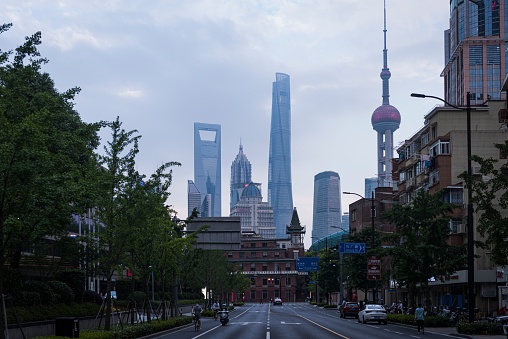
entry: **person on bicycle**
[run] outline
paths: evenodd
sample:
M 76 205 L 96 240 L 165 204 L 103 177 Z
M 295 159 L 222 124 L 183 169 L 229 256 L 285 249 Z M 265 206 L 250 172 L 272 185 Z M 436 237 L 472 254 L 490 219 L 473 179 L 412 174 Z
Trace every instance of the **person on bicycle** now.
M 215 301 L 213 305 L 214 317 L 215 320 L 217 320 L 219 309 L 220 311 L 220 306 L 218 301 Z
M 202 309 L 198 302 L 192 309 L 193 316 L 194 316 L 196 320 L 199 324 L 200 326 L 200 321 Z

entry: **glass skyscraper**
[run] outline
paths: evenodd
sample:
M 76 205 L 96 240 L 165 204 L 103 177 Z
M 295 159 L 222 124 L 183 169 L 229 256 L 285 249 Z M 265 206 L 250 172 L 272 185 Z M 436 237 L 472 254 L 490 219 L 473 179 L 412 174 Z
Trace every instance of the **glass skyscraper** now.
M 471 105 L 482 105 L 487 99 L 499 100 L 501 93 L 501 84 L 506 74 L 506 64 L 508 60 L 508 22 L 507 18 L 508 0 L 451 0 L 450 5 L 450 28 L 444 33 L 445 49 L 445 67 L 441 75 L 444 77 L 445 100 L 454 105 L 465 106 L 467 92 L 470 92 Z
M 200 211 L 202 216 L 221 217 L 221 126 L 217 124 L 194 123 L 194 183 L 201 196 L 201 206 L 209 206 L 210 211 Z M 206 202 L 209 196 L 210 202 Z
M 268 184 L 268 201 L 274 212 L 274 222 L 276 229 L 276 238 L 287 238 L 286 226 L 290 224 L 293 211 L 292 184 L 291 175 L 291 115 L 290 92 L 290 79 L 289 75 L 281 73 L 276 73 L 276 80 L 273 84 L 272 91 L 272 102 L 271 123 L 269 153 Z
M 341 193 L 340 184 L 340 177 L 338 173 L 331 171 L 325 171 L 314 176 L 314 195 L 313 214 L 312 241 L 314 242 L 328 235 L 341 231 L 342 225 Z

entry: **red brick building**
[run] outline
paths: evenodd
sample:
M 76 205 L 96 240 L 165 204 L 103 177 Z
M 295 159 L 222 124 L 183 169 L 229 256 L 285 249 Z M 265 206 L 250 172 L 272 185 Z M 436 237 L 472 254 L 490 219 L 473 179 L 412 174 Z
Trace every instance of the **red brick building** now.
M 307 283 L 307 272 L 298 272 L 296 268 L 296 259 L 304 255 L 303 235 L 306 229 L 300 225 L 296 207 L 293 212 L 291 223 L 287 228 L 288 239 L 265 239 L 251 235 L 246 235 L 242 237 L 240 250 L 228 251 L 228 259 L 236 265 L 237 269 L 250 278 L 252 284 L 240 297 L 247 302 L 267 302 L 271 299 L 280 298 L 285 302 L 304 301 L 308 294 Z

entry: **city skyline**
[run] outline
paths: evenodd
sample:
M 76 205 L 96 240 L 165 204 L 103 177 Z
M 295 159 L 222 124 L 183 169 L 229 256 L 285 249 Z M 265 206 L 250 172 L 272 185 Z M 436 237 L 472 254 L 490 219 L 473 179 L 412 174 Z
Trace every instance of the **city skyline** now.
M 129 4 L 102 2 L 24 2 L 5 0 L 2 14 L 4 22 L 13 22 L 13 27 L 2 35 L 2 51 L 14 49 L 23 43 L 24 37 L 42 31 L 41 55 L 50 61 L 42 67 L 51 77 L 60 92 L 78 85 L 82 90 L 75 98 L 75 108 L 86 122 L 113 121 L 118 115 L 126 130 L 137 129 L 141 135 L 136 167 L 141 173 L 150 174 L 164 161 L 179 161 L 183 166 L 173 168 L 173 179 L 168 202 L 181 218 L 186 217 L 188 180 L 193 178 L 193 123 L 200 120 L 222 125 L 222 214 L 229 210 L 229 166 L 237 153 L 239 139 L 255 168 L 252 174 L 256 181 L 267 185 L 271 91 L 270 84 L 276 71 L 291 74 L 292 124 L 292 170 L 293 204 L 297 208 L 301 224 L 306 226 L 305 247 L 309 248 L 311 240 L 313 176 L 328 169 L 340 173 L 342 190 L 364 193 L 364 179 L 376 175 L 376 133 L 372 131 L 371 115 L 381 100 L 379 71 L 383 46 L 383 2 L 351 2 L 346 6 L 342 2 L 328 1 L 271 2 L 267 1 L 224 2 L 219 5 L 205 1 Z M 449 28 L 450 11 L 449 2 L 438 0 L 387 0 L 388 26 L 387 42 L 390 54 L 390 98 L 403 115 L 403 121 L 393 140 L 396 146 L 423 125 L 423 117 L 438 103 L 411 98 L 409 93 L 418 92 L 443 97 L 444 79 L 440 76 L 444 68 L 444 31 Z M 348 205 L 359 198 L 353 195 L 342 195 L 342 211 L 348 211 Z M 108 131 L 101 131 L 102 143 L 108 140 Z

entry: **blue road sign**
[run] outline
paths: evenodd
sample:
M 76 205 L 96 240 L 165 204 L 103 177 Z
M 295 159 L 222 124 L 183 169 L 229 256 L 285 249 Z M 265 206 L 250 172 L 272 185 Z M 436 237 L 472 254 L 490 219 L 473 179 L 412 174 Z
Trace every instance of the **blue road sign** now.
M 364 254 L 366 246 L 365 243 L 348 243 L 340 242 L 339 245 L 339 253 L 352 254 Z
M 318 271 L 319 269 L 319 258 L 317 257 L 299 257 L 298 259 L 297 257 L 296 265 L 297 271 Z

